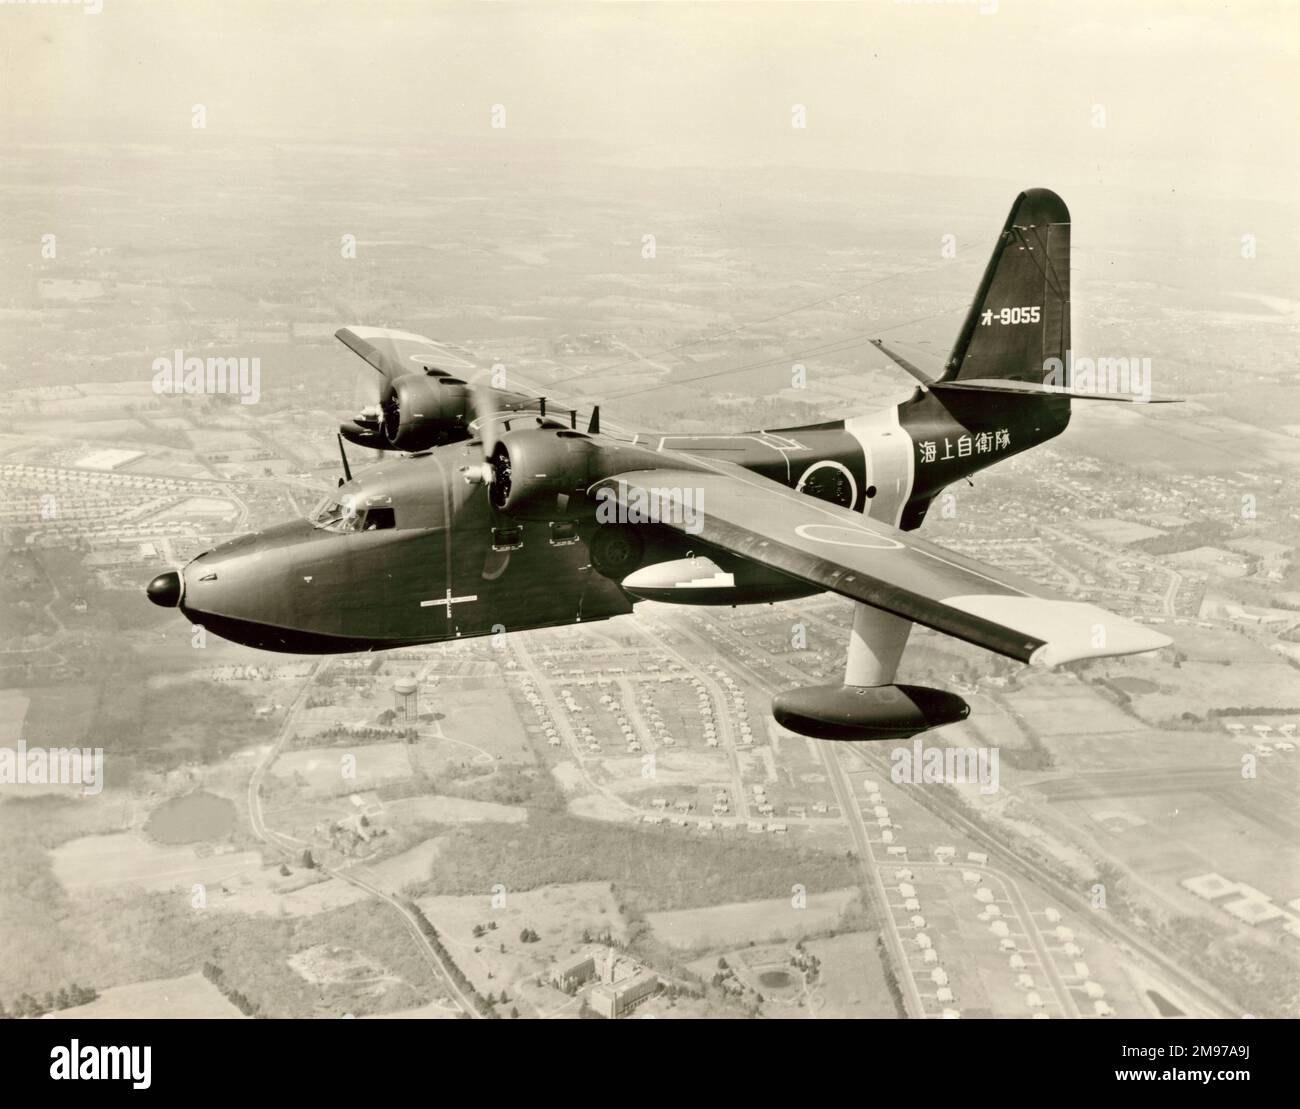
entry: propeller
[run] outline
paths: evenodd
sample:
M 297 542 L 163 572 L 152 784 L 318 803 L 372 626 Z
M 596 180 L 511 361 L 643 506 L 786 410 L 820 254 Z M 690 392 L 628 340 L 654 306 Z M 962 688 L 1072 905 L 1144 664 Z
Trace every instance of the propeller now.
M 529 412 L 502 403 L 501 394 L 484 384 L 481 376 L 467 383 L 480 446 L 480 462 L 459 467 L 465 483 L 490 486 L 493 501 L 500 506 L 508 495 L 511 484 L 511 456 L 509 451 L 500 446 L 500 433 L 504 423 L 506 432 L 511 428 L 501 414 L 525 415 Z M 547 422 L 547 399 L 543 396 L 538 398 L 536 417 L 539 426 L 556 426 Z M 599 434 L 600 416 L 598 405 L 593 411 L 588 429 L 589 434 Z M 576 410 L 569 409 L 570 427 L 576 429 Z
M 498 476 L 494 467 L 494 457 L 497 445 L 498 417 L 497 395 L 495 391 L 484 386 L 481 377 L 467 383 L 481 447 L 481 461 L 476 465 L 464 465 L 460 469 L 463 479 L 470 484 L 492 485 Z

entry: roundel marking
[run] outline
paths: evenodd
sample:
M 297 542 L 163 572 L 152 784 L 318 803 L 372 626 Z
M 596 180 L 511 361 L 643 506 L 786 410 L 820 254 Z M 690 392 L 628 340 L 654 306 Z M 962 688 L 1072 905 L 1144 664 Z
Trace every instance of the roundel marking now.
M 814 463 L 805 470 L 796 484 L 795 488 L 797 492 L 803 492 L 804 488 L 813 474 L 820 470 L 831 469 L 842 473 L 849 483 L 850 497 L 849 503 L 841 507 L 856 508 L 858 501 L 858 490 L 855 478 L 850 470 L 841 463 L 831 460 L 823 460 Z
M 881 535 L 865 530 L 837 524 L 803 524 L 795 528 L 795 533 L 802 538 L 812 541 L 831 545 L 882 550 L 891 550 L 904 549 L 905 545 L 888 536 Z
M 406 355 L 409 360 L 423 367 L 443 368 L 449 365 L 459 368 L 474 369 L 476 364 L 439 347 L 435 358 L 426 353 L 413 353 Z

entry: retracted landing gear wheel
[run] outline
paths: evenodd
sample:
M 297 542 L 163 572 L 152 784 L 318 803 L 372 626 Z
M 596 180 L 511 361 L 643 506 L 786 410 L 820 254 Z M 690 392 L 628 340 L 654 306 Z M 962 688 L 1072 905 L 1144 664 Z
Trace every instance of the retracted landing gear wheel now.
M 602 575 L 619 581 L 640 566 L 644 555 L 644 539 L 634 527 L 621 525 L 605 525 L 597 528 L 588 547 L 592 566 Z

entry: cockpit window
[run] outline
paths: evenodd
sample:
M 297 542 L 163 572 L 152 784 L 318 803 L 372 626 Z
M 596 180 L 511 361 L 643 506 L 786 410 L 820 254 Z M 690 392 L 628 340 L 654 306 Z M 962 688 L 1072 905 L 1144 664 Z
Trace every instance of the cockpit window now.
M 349 530 L 338 526 L 350 516 L 355 514 L 355 507 L 327 495 L 318 505 L 309 518 L 314 527 L 331 530 Z
M 394 510 L 390 507 L 370 507 L 365 513 L 363 530 L 369 531 L 390 529 L 395 527 L 395 519 Z
M 315 528 L 341 533 L 361 531 L 387 530 L 395 527 L 395 514 L 391 506 L 375 505 L 367 507 L 358 507 L 354 499 L 346 496 L 341 500 L 328 495 L 316 508 L 309 518 Z

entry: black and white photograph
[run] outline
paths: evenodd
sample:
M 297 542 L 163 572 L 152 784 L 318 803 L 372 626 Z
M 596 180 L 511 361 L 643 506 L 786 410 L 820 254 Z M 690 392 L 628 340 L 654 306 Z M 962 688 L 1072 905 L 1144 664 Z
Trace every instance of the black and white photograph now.
M 272 1036 L 209 1023 L 267 1019 L 332 1028 L 316 1051 L 387 1019 L 401 1043 L 436 1043 L 410 1021 L 854 1020 L 886 1049 L 921 1034 L 882 1022 L 962 1019 L 978 1044 L 1031 1034 L 1043 1046 L 1094 1036 L 1101 1085 L 1249 1082 L 1251 1034 L 1300 1010 L 1300 8 L 1283 0 L 869 0 L 844 3 L 0 0 L 0 1017 L 57 1045 L 27 1061 L 38 1080 L 148 1088 L 188 1025 L 268 1053 Z M 468 1030 L 457 1042 L 489 1055 L 518 1040 Z

